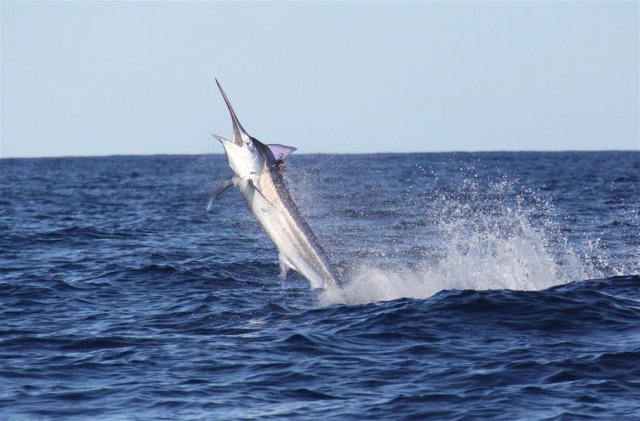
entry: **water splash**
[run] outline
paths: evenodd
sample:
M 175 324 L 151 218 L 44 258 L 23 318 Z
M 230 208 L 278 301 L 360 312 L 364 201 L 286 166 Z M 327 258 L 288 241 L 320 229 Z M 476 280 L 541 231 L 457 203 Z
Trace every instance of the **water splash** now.
M 347 285 L 343 289 L 322 292 L 318 303 L 322 306 L 340 303 L 366 303 L 404 298 L 425 298 L 445 289 L 471 289 L 475 290 L 502 289 L 536 291 L 575 280 L 586 279 L 590 274 L 589 266 L 579 257 L 553 221 L 554 210 L 551 201 L 539 197 L 530 190 L 514 194 L 514 182 L 505 181 L 484 186 L 473 177 L 464 179 L 456 190 L 437 193 L 429 198 L 429 204 L 423 211 L 423 220 L 415 223 L 409 230 L 412 240 L 403 245 L 406 259 L 397 258 L 401 251 L 390 252 L 384 248 L 373 253 L 380 257 L 358 261 L 349 272 Z M 422 249 L 420 257 L 410 250 Z M 416 247 L 430 243 L 432 247 Z

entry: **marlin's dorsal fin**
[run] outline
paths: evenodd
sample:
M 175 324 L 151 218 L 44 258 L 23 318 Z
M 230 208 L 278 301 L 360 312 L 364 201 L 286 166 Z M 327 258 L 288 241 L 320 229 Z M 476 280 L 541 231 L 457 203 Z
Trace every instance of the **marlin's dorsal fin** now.
M 278 144 L 267 144 L 266 146 L 270 149 L 276 161 L 283 161 L 295 151 L 297 150 L 297 148 L 289 146 Z

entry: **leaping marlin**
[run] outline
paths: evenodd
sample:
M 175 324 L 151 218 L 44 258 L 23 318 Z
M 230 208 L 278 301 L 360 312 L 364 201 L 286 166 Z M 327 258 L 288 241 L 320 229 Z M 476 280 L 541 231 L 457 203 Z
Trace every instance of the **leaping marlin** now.
M 209 211 L 215 198 L 226 189 L 233 185 L 239 188 L 244 197 L 249 208 L 279 251 L 280 277 L 285 280 L 288 269 L 293 269 L 305 277 L 314 288 L 332 288 L 338 285 L 337 278 L 331 268 L 329 260 L 316 235 L 300 212 L 289 192 L 283 176 L 284 160 L 297 148 L 276 144 L 264 144 L 249 135 L 242 127 L 220 83 L 215 80 L 229 110 L 233 125 L 233 136 L 231 141 L 215 134 L 214 137 L 219 140 L 224 148 L 233 176 L 229 179 L 220 182 L 214 191 L 207 207 Z

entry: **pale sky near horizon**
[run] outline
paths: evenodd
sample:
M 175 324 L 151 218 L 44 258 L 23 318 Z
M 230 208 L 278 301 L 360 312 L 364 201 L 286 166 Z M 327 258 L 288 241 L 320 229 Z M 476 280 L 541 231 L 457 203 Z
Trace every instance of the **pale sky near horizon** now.
M 640 150 L 640 47 L 639 2 L 550 2 L 528 1 L 492 2 L 317 2 L 5 2 L 1 2 L 1 157 L 17 157 L 179 153 L 223 153 L 222 148 L 209 134 L 231 135 L 231 124 L 224 103 L 214 84 L 214 76 L 220 80 L 248 132 L 266 143 L 282 143 L 297 147 L 301 153 L 331 153 L 511 150 Z

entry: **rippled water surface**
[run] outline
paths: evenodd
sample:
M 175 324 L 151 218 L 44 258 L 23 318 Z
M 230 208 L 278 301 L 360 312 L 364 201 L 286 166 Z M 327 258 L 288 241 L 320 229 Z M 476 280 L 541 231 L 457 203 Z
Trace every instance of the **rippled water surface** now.
M 224 156 L 168 156 L 0 160 L 0 420 L 137 419 L 141 420 L 258 419 L 638 419 L 640 400 L 640 152 L 609 152 L 605 153 L 520 153 L 292 156 L 286 174 L 292 194 L 348 283 L 339 291 L 312 290 L 304 279 L 294 273 L 281 284 L 275 248 L 254 220 L 237 190 L 222 194 L 211 213 L 204 212 L 213 183 L 229 174 Z

